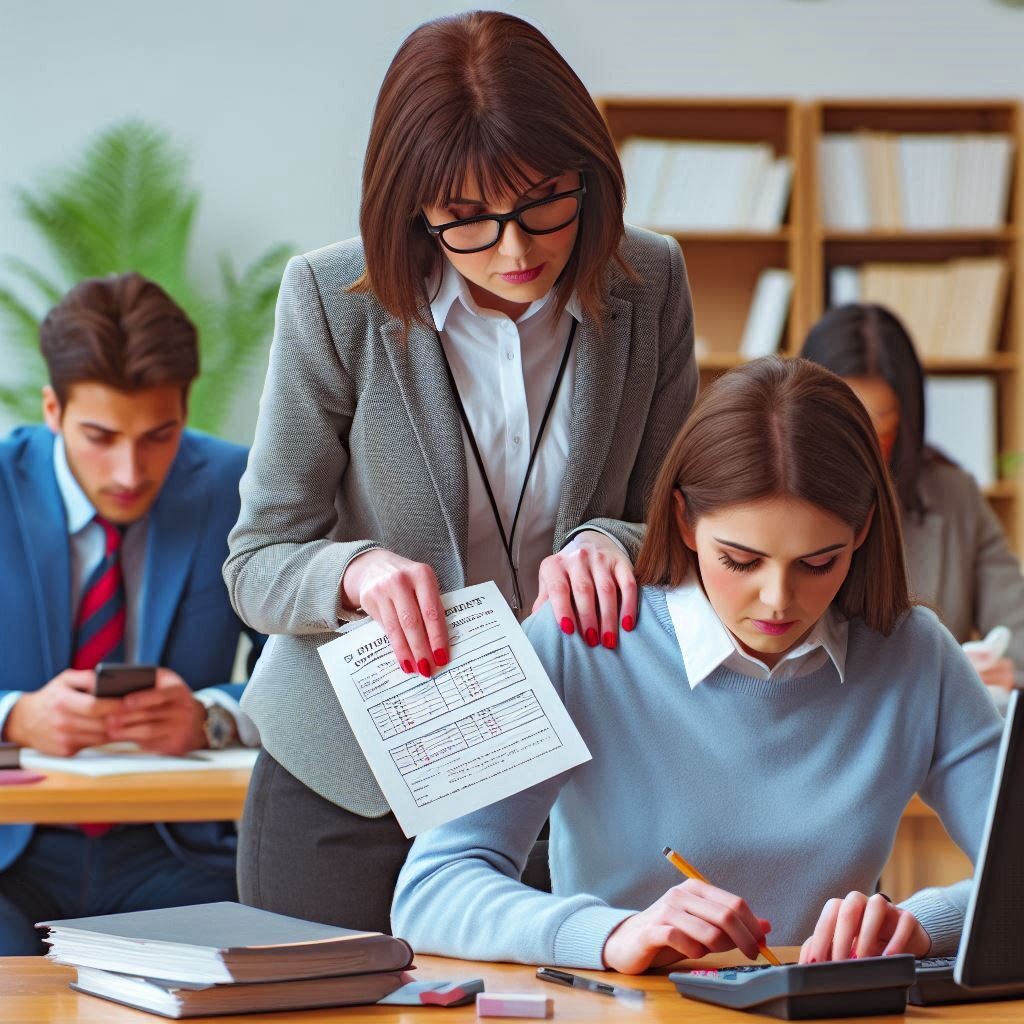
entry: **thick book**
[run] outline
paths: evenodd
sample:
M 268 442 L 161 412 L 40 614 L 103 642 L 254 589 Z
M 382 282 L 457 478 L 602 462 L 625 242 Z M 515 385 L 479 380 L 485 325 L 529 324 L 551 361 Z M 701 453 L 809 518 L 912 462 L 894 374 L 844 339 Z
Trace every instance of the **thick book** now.
M 778 351 L 782 341 L 790 305 L 793 283 L 792 273 L 783 269 L 767 268 L 759 275 L 738 351 L 745 359 L 752 359 L 772 354 Z
M 399 972 L 387 972 L 283 981 L 225 984 L 200 984 L 142 977 L 79 966 L 77 982 L 71 982 L 72 989 L 170 1018 L 181 1018 L 372 1004 L 384 998 L 407 983 L 409 976 Z
M 49 958 L 59 963 L 191 984 L 221 984 L 237 982 L 266 982 L 405 970 L 412 962 L 413 952 L 404 940 L 375 932 L 363 932 L 300 920 L 231 902 L 198 905 L 38 923 L 37 927 L 48 927 Z
M 820 145 L 822 219 L 827 228 L 842 230 L 868 230 L 871 226 L 871 218 L 867 170 L 865 166 L 863 147 L 855 134 L 834 133 L 823 135 Z

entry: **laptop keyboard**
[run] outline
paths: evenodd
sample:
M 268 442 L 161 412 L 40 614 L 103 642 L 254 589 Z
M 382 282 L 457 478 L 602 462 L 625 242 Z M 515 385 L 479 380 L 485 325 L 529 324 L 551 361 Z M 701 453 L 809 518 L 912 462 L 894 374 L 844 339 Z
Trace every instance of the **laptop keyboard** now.
M 956 961 L 956 956 L 950 956 L 948 957 L 930 957 L 918 959 L 915 966 L 917 970 L 937 970 L 952 969 Z

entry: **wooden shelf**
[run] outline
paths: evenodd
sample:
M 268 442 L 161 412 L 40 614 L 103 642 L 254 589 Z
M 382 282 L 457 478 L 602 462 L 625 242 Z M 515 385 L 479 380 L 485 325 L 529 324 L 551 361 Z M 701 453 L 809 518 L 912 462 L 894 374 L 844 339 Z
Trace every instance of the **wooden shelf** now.
M 930 230 L 903 231 L 874 229 L 869 231 L 838 230 L 816 223 L 812 229 L 815 237 L 826 243 L 844 243 L 853 242 L 863 244 L 873 243 L 884 245 L 897 242 L 934 244 L 938 246 L 962 243 L 1008 243 L 1016 240 L 1019 234 L 1014 227 L 1005 227 L 996 229 Z
M 930 358 L 921 360 L 925 373 L 970 374 L 979 374 L 1016 371 L 1019 367 L 1018 353 L 1000 352 L 983 359 Z
M 1015 501 L 1019 496 L 1019 488 L 1014 482 L 1004 480 L 984 489 L 984 493 L 986 498 L 991 501 Z
M 789 227 L 770 231 L 758 231 L 754 230 L 740 231 L 699 231 L 685 232 L 663 231 L 657 228 L 652 229 L 672 236 L 685 245 L 708 243 L 717 244 L 722 243 L 763 244 L 787 244 L 794 240 L 794 234 Z
M 734 352 L 710 352 L 697 358 L 698 366 L 701 371 L 722 372 L 740 365 L 746 362 L 745 358 Z

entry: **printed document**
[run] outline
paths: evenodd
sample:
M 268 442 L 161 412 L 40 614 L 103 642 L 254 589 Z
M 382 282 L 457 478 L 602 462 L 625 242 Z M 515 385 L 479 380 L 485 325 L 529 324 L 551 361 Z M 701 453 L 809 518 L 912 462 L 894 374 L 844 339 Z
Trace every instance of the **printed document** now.
M 320 655 L 355 736 L 404 833 L 409 837 L 523 790 L 590 759 L 589 752 L 506 601 L 492 581 L 442 595 L 448 626 L 451 661 L 428 678 L 406 674 L 398 664 L 384 629 L 370 619 L 319 648 Z

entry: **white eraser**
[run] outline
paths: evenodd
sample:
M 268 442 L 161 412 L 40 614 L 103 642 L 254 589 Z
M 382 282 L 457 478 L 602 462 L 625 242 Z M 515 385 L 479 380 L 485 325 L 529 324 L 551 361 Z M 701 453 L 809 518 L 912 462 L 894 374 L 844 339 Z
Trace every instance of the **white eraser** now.
M 476 1001 L 477 1017 L 551 1018 L 554 1012 L 553 999 L 540 994 L 530 993 L 504 993 L 482 992 L 477 994 Z

